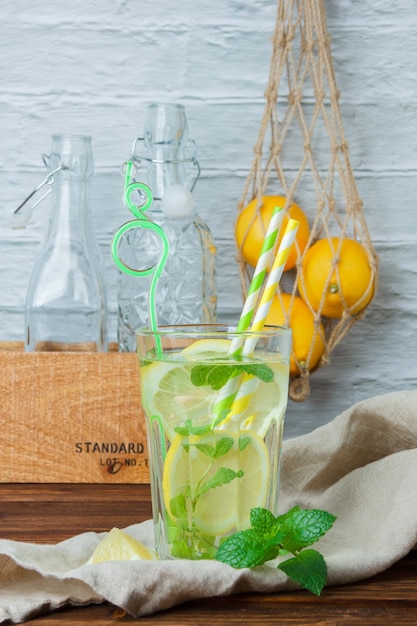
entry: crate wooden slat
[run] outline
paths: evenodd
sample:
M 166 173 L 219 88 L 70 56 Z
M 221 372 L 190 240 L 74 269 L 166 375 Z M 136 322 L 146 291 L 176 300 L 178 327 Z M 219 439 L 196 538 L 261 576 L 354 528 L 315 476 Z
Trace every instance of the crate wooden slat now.
M 147 460 L 146 431 L 140 401 L 139 374 L 136 355 L 115 352 L 99 353 L 40 352 L 26 353 L 15 344 L 0 344 L 0 437 L 1 449 L 0 482 L 67 483 L 149 483 Z

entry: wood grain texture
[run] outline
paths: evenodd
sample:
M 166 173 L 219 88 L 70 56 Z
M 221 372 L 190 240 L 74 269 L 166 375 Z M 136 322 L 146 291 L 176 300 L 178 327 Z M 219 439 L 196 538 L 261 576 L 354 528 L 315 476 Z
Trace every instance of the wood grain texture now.
M 0 370 L 2 374 L 0 381 L 0 413 L 2 457 L 0 468 L 0 482 L 79 482 L 140 483 L 149 481 L 145 425 L 140 399 L 138 362 L 135 354 L 107 353 L 26 353 L 15 351 L 0 351 Z
M 319 598 L 305 591 L 275 594 L 248 594 L 198 600 L 182 604 L 167 611 L 137 620 L 126 615 L 122 610 L 107 603 L 74 608 L 67 607 L 45 616 L 40 616 L 30 622 L 37 626 L 68 624 L 72 626 L 101 626 L 105 624 L 160 624 L 175 626 L 179 624 L 199 626 L 214 625 L 240 626 L 244 624 L 264 625 L 277 624 L 307 626 L 383 626 L 390 623 L 397 625 L 415 625 L 417 613 L 417 553 L 414 552 L 394 565 L 388 570 L 370 579 L 348 585 L 326 588 Z M 91 530 L 105 531 L 114 526 L 124 527 L 150 518 L 150 488 L 145 485 L 0 485 L 0 533 L 2 538 L 52 543 L 65 539 L 77 533 Z
M 106 532 L 114 526 L 121 528 L 152 518 L 149 485 L 103 484 L 54 484 L 0 484 L 0 534 L 1 538 L 40 543 L 55 543 L 85 531 Z

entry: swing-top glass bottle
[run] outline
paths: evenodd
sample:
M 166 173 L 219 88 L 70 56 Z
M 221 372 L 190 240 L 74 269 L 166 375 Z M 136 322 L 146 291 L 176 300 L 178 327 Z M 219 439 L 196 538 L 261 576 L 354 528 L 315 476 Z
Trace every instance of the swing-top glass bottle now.
M 147 217 L 162 227 L 169 241 L 169 256 L 156 289 L 156 312 L 159 325 L 215 322 L 217 300 L 215 274 L 215 247 L 211 233 L 207 225 L 195 211 L 192 192 L 199 176 L 200 168 L 196 158 L 194 141 L 188 139 L 188 128 L 184 106 L 176 104 L 149 104 L 145 120 L 144 137 L 135 141 L 131 159 L 137 168 L 135 179 L 148 185 L 153 195 L 153 204 L 146 212 Z M 130 276 L 120 271 L 118 279 L 118 334 L 119 350 L 129 352 L 136 351 L 135 330 L 149 324 L 148 301 L 149 279 Z M 130 267 L 141 268 L 154 266 L 160 252 L 160 243 L 150 229 L 136 229 L 127 233 L 120 245 L 120 254 Z M 138 207 L 142 201 L 138 195 Z
M 102 275 L 99 250 L 92 226 L 89 193 L 90 182 L 93 172 L 93 159 L 90 137 L 78 135 L 53 135 L 51 154 L 44 159 L 49 172 L 53 172 L 52 197 L 49 223 L 28 285 L 25 314 L 25 351 L 107 351 L 107 306 L 104 279 Z

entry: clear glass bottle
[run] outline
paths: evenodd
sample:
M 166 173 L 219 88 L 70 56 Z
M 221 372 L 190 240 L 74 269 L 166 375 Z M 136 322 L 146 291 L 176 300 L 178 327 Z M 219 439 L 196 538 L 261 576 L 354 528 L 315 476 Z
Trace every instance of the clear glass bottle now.
M 169 256 L 156 290 L 156 306 L 158 325 L 216 322 L 217 298 L 215 276 L 215 246 L 209 228 L 194 210 L 193 190 L 200 171 L 193 142 L 188 139 L 188 128 L 184 106 L 175 104 L 149 104 L 145 121 L 144 137 L 135 141 L 131 160 L 138 167 L 135 179 L 148 185 L 153 193 L 154 200 L 152 205 L 146 212 L 146 216 L 162 227 L 169 240 Z M 136 350 L 135 330 L 148 324 L 148 294 L 149 278 L 134 277 L 119 271 L 118 284 L 118 339 L 120 351 L 131 352 Z M 160 243 L 153 232 L 147 229 L 135 229 L 126 234 L 120 245 L 120 255 L 131 267 L 140 268 L 150 267 L 155 263 L 160 251 Z M 138 144 L 144 148 L 144 154 L 138 154 Z M 138 197 L 138 207 L 142 200 Z
M 100 254 L 91 222 L 90 195 L 89 187 L 93 171 L 93 160 L 90 136 L 65 135 L 53 135 L 51 153 L 46 161 L 49 172 L 53 172 L 51 209 L 48 227 L 34 266 L 27 291 L 25 314 L 25 351 L 107 351 L 107 308 L 105 284 L 101 268 Z

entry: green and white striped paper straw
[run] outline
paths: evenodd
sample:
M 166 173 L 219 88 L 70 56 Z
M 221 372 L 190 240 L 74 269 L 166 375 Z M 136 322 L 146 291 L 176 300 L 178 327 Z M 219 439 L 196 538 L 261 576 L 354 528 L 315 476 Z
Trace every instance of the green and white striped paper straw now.
M 289 219 L 270 273 L 252 324 L 251 331 L 259 331 L 264 328 L 265 322 L 283 272 L 291 248 L 294 242 L 299 226 L 299 220 Z M 243 354 L 248 355 L 252 354 L 256 344 L 256 337 L 246 339 L 243 349 Z
M 261 251 L 248 291 L 247 295 L 237 327 L 237 332 L 241 332 L 246 331 L 249 327 L 253 316 L 255 312 L 256 306 L 262 287 L 272 256 L 274 247 L 284 215 L 282 208 L 275 207 L 269 223 Z M 229 354 L 233 354 L 239 350 L 243 343 L 243 339 L 236 337 L 232 342 L 229 350 Z
M 252 320 L 261 291 L 263 283 L 273 255 L 274 246 L 276 242 L 281 224 L 284 216 L 284 212 L 281 207 L 275 207 L 270 220 L 257 264 L 248 290 L 247 297 L 244 304 L 237 327 L 236 332 L 241 333 L 248 329 Z M 236 377 L 229 380 L 221 390 L 217 401 L 214 407 L 214 413 L 218 416 L 224 411 L 228 411 L 232 404 L 239 386 L 240 377 Z M 244 340 L 244 337 L 235 337 L 232 341 L 228 351 L 229 355 L 238 354 L 241 352 Z

